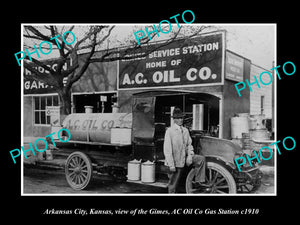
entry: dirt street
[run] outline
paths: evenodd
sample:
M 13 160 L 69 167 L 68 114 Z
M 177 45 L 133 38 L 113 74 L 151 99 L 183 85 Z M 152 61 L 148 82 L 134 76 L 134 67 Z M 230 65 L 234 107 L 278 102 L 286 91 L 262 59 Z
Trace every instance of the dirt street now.
M 30 152 L 27 152 L 28 157 L 24 166 L 24 194 L 72 194 L 140 194 L 162 194 L 167 193 L 167 188 L 162 188 L 131 183 L 124 181 L 117 180 L 110 176 L 101 176 L 93 175 L 92 183 L 89 186 L 87 190 L 76 191 L 69 186 L 65 178 L 63 167 L 62 165 L 59 169 L 52 169 L 47 167 L 43 168 L 34 166 L 34 162 L 39 158 L 39 153 L 33 157 Z M 258 194 L 274 194 L 274 173 L 269 171 L 275 168 L 262 166 L 261 170 L 264 174 L 261 186 L 253 193 Z M 29 149 L 28 143 L 24 144 L 25 149 Z M 40 146 L 41 150 L 44 146 Z
M 74 190 L 67 184 L 63 170 L 46 169 L 24 166 L 24 194 L 124 194 L 128 193 L 133 194 L 146 194 L 153 193 L 151 194 L 167 193 L 167 188 L 161 188 L 130 183 L 123 181 L 118 181 L 111 177 L 105 176 L 94 176 L 92 183 L 87 190 L 77 191 Z M 270 194 L 274 193 L 274 177 L 269 175 L 263 177 L 261 187 L 254 193 L 261 194 Z
M 50 193 L 59 194 L 110 194 L 135 193 L 166 193 L 166 190 L 163 188 L 149 187 L 147 186 L 134 184 L 116 180 L 114 178 L 107 176 L 99 176 L 95 175 L 90 186 L 85 190 L 77 191 L 71 188 L 68 184 L 65 178 L 64 171 L 60 170 L 56 170 L 42 169 L 24 167 L 24 193 L 37 193 L 46 194 Z

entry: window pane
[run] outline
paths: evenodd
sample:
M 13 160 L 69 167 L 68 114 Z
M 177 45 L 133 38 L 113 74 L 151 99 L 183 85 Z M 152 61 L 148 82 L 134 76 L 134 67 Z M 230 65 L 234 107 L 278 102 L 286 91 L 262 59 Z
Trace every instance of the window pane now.
M 34 97 L 35 105 L 35 109 L 39 109 L 39 97 Z
M 52 106 L 52 96 L 47 96 L 46 99 L 47 100 L 46 105 L 48 106 Z
M 35 124 L 40 124 L 39 113 L 39 111 L 35 111 Z
M 45 110 L 46 102 L 46 98 L 45 97 L 41 97 L 41 108 L 39 109 Z
M 42 111 L 40 112 L 41 116 L 41 124 L 46 124 L 46 118 L 45 111 Z
M 47 122 L 46 120 L 47 124 L 50 124 L 50 116 L 46 116 Z
M 58 96 L 53 96 L 53 106 L 58 106 Z

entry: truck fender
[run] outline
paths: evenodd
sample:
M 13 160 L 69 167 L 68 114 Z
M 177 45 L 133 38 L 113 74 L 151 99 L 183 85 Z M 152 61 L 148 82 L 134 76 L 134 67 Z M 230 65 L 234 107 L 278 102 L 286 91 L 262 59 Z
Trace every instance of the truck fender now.
M 214 162 L 219 164 L 225 167 L 228 171 L 233 172 L 231 171 L 236 169 L 236 166 L 231 162 L 230 162 L 221 156 L 211 155 L 205 155 L 206 161 Z

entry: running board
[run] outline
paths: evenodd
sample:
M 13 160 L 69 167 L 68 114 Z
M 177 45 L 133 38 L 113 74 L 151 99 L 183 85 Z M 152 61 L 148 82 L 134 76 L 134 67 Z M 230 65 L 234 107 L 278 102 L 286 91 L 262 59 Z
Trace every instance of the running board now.
M 143 182 L 140 180 L 137 181 L 133 180 L 127 180 L 127 182 L 132 183 L 144 185 L 158 187 L 163 188 L 167 188 L 168 184 L 167 182 L 163 182 L 159 181 L 153 182 L 154 183 Z

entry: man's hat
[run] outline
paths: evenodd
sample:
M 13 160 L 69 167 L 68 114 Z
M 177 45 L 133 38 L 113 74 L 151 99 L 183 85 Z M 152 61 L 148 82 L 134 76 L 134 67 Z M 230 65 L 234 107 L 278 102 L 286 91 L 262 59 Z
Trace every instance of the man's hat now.
M 185 115 L 180 108 L 176 107 L 177 108 L 174 108 L 172 117 L 175 119 L 178 118 L 183 118 Z

